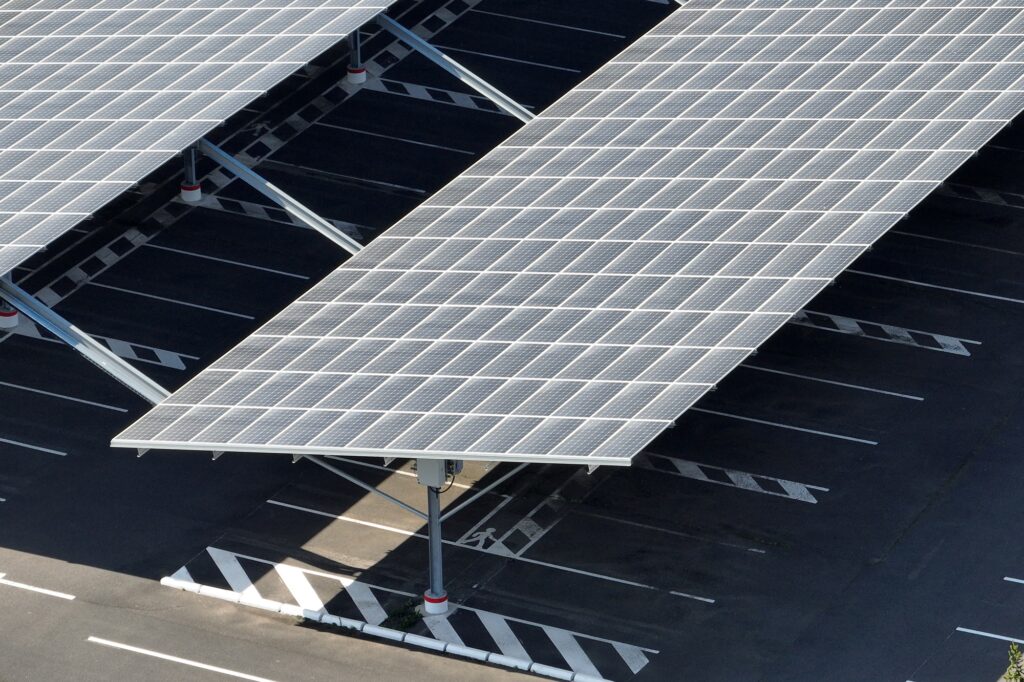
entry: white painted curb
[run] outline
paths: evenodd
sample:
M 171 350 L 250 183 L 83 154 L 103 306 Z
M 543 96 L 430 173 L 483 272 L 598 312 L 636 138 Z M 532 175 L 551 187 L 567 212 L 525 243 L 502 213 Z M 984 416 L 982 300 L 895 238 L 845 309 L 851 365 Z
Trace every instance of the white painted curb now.
M 433 651 L 458 656 L 569 682 L 612 682 L 607 679 L 579 673 L 479 649 L 463 646 L 389 628 L 371 625 L 364 622 L 332 615 L 321 611 L 312 611 L 296 606 L 259 598 L 250 598 L 229 590 L 205 586 L 171 577 L 166 577 L 160 580 L 161 585 L 246 606 L 297 617 L 360 632 L 367 635 Z

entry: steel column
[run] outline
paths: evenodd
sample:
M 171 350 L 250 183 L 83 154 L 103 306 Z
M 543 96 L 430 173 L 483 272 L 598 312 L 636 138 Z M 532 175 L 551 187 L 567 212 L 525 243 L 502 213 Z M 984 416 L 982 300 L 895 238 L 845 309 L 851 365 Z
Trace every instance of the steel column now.
M 184 177 L 180 187 L 180 195 L 182 200 L 189 203 L 196 203 L 202 199 L 201 185 L 198 177 L 197 164 L 199 153 L 198 149 L 194 146 L 190 146 L 183 151 Z
M 362 62 L 361 49 L 361 37 L 360 32 L 358 29 L 349 35 L 348 40 L 350 48 L 350 56 L 346 79 L 349 83 L 358 84 L 365 83 L 367 77 L 365 69 Z
M 429 576 L 428 589 L 424 596 L 424 612 L 432 615 L 445 613 L 447 609 L 447 594 L 443 586 L 442 534 L 440 492 L 437 487 L 427 486 L 427 511 L 429 557 Z

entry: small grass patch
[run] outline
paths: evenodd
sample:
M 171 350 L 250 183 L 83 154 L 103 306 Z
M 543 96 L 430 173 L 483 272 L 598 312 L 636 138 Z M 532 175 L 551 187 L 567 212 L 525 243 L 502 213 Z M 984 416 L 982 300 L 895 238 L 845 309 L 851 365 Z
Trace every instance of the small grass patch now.
M 381 626 L 401 631 L 408 631 L 422 619 L 422 615 L 417 609 L 418 602 L 414 600 L 410 600 L 395 610 L 389 613 L 388 617 Z

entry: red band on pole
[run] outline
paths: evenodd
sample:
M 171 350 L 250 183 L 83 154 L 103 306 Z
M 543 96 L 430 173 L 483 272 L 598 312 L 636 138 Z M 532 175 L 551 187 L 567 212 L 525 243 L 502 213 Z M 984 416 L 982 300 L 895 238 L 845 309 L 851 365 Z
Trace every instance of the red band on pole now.
M 363 68 L 348 67 L 348 73 L 352 73 L 356 74 L 361 73 L 365 73 L 367 69 Z
M 16 316 L 19 312 L 15 309 L 9 311 L 0 309 L 0 317 L 12 317 Z
M 428 594 L 424 593 L 423 597 L 425 601 L 429 603 L 436 604 L 444 603 L 448 601 L 447 595 L 440 597 L 432 597 Z
M 191 185 L 182 183 L 179 188 L 184 191 L 193 191 L 201 189 L 201 185 L 199 184 Z

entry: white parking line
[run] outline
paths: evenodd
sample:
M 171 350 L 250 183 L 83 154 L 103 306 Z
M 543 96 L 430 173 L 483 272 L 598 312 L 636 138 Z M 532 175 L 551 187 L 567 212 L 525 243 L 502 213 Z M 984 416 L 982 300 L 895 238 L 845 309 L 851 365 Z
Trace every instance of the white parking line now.
M 304 280 L 309 280 L 307 276 L 243 262 L 202 254 L 191 251 L 159 245 L 148 242 L 142 245 L 148 248 L 171 252 L 196 258 L 218 262 L 279 275 Z
M 861 385 L 831 380 L 795 373 L 754 365 L 744 363 L 739 366 L 743 368 L 797 378 L 814 382 L 832 385 L 885 395 L 917 401 L 924 401 L 923 397 L 880 389 Z
M 439 149 L 472 156 L 476 155 L 475 152 L 441 145 L 434 144 L 383 134 L 370 132 L 358 129 L 318 121 L 315 125 L 355 133 L 372 137 L 376 137 L 430 148 Z
M 470 12 L 516 20 L 524 22 L 537 24 L 566 29 L 586 33 L 605 36 L 624 40 L 626 36 L 617 34 L 552 22 L 545 21 L 507 14 L 471 8 Z
M 900 282 L 917 286 L 953 292 L 989 299 L 1021 304 L 1024 304 L 1024 300 L 1020 299 L 979 292 L 923 282 L 852 269 L 848 269 L 846 272 L 859 275 L 887 280 Z
M 93 643 L 109 647 L 143 655 L 225 675 L 254 682 L 275 682 L 268 679 L 192 660 L 137 647 L 92 636 L 88 636 L 87 641 Z
M 67 456 L 66 452 L 35 445 L 0 437 L 0 442 L 32 450 L 43 452 L 60 456 Z
M 693 407 L 689 410 L 709 414 L 765 425 L 827 437 L 874 446 L 879 443 L 876 441 L 822 431 L 764 420 L 723 412 L 701 408 Z
M 74 600 L 75 596 L 73 595 L 37 587 L 18 582 L 8 580 L 4 578 L 5 573 L 0 573 L 0 584 L 50 596 L 66 600 Z
M 21 385 L 8 382 L 0 381 L 0 386 L 48 396 L 69 401 L 124 413 L 128 411 L 126 408 L 119 407 L 97 402 L 56 393 Z
M 106 284 L 90 281 L 88 285 L 112 290 L 179 305 L 208 311 L 235 317 L 251 320 L 256 319 L 252 316 L 243 314 L 212 307 L 205 306 L 198 304 L 186 302 L 175 299 L 142 292 Z
M 1024 252 L 1021 252 L 973 243 L 932 236 L 897 230 L 890 230 L 890 233 L 905 236 L 926 240 L 957 245 L 982 250 L 1016 256 L 1024 256 Z
M 685 593 L 675 592 L 633 581 L 524 557 L 501 557 L 507 560 L 517 561 L 583 576 L 657 592 L 665 592 L 708 603 L 714 603 L 713 599 L 695 596 Z M 351 517 L 346 515 L 341 515 L 274 500 L 267 500 L 270 504 L 297 511 L 321 516 L 392 533 L 427 540 L 427 536 L 423 534 Z M 444 540 L 444 544 L 493 556 L 497 556 L 483 549 L 461 544 L 454 541 Z
M 598 513 L 574 509 L 570 513 L 609 521 L 671 535 L 749 552 L 762 554 L 766 554 L 766 550 L 702 537 L 696 535 L 648 524 L 632 521 Z
M 960 632 L 1004 641 L 1013 642 L 1020 644 L 1024 644 L 1024 639 L 1020 639 L 972 629 L 960 627 L 956 627 L 956 631 Z
M 1020 579 L 1011 577 L 1004 577 L 1004 581 L 1014 582 L 1015 583 L 1024 584 L 1024 579 Z
M 519 59 L 486 53 L 446 46 L 435 45 L 436 48 L 443 51 L 456 52 L 481 56 L 498 60 L 505 61 L 555 70 L 573 73 L 581 73 L 579 69 L 575 69 Z

